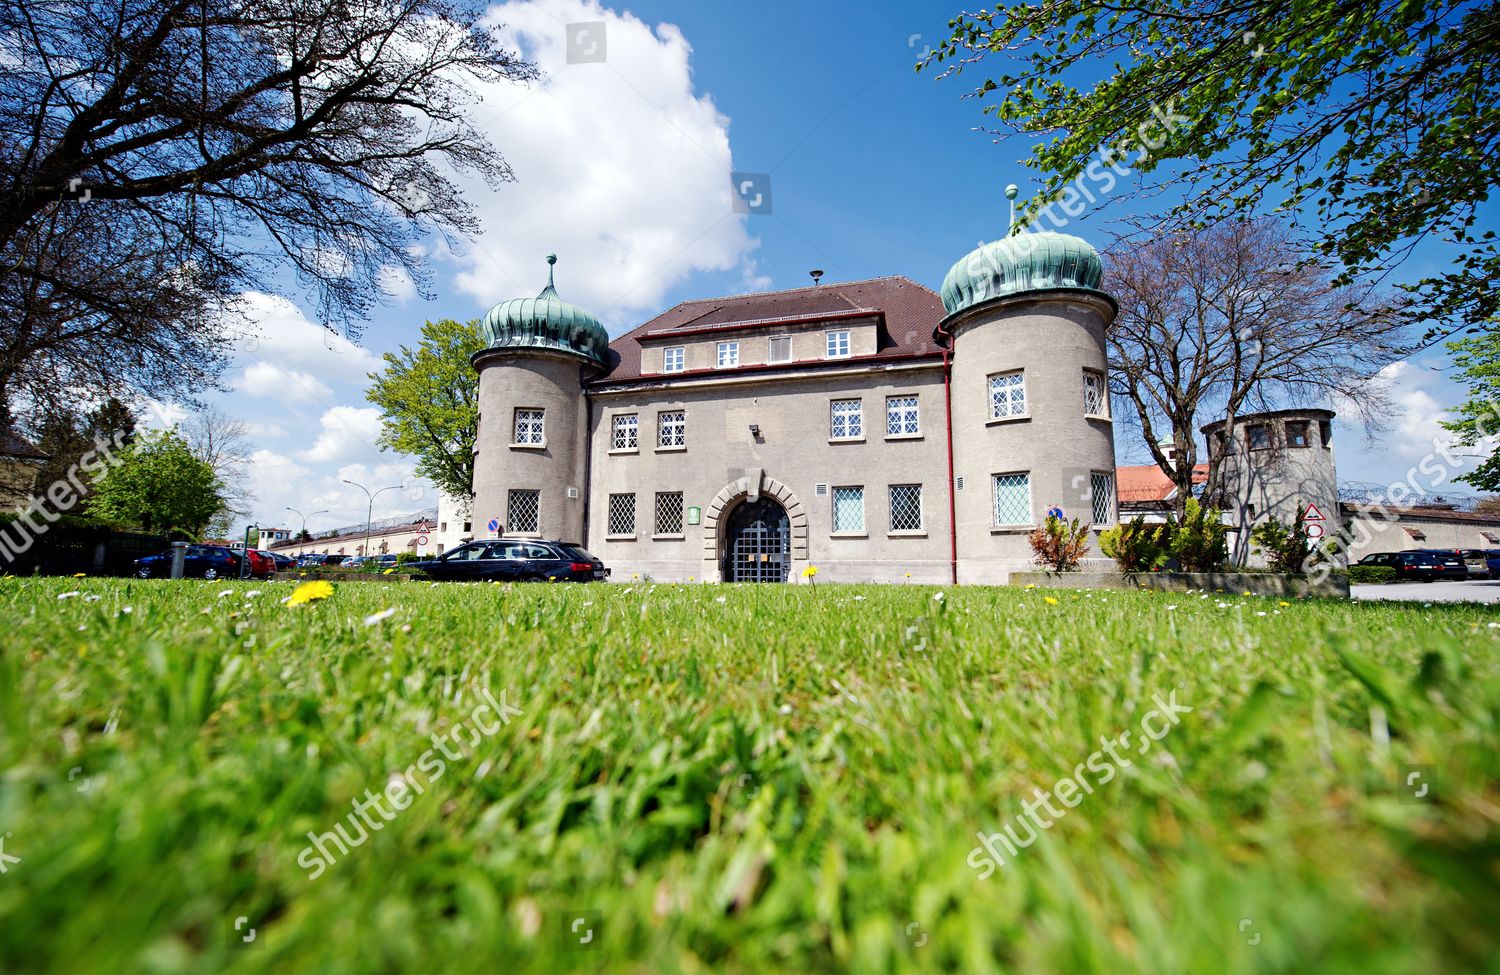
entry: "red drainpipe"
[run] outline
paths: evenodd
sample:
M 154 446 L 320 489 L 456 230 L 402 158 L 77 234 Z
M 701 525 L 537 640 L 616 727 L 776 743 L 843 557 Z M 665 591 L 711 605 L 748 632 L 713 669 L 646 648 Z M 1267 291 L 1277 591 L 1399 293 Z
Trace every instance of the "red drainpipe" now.
M 950 519 L 950 559 L 951 581 L 953 585 L 958 585 L 955 479 L 951 385 L 951 354 L 952 336 L 944 332 L 940 322 L 936 330 L 947 337 L 948 341 L 943 350 L 947 447 L 947 468 L 948 476 L 947 489 Z

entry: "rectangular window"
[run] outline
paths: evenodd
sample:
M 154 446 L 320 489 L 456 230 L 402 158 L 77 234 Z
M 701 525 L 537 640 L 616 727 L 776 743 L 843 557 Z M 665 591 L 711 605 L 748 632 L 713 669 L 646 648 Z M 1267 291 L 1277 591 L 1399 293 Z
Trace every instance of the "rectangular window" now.
M 542 445 L 544 441 L 544 411 L 539 409 L 519 409 L 515 409 L 514 433 L 514 443 L 521 445 Z
M 658 414 L 658 446 L 664 448 L 685 447 L 685 411 L 663 411 Z
M 889 489 L 890 511 L 890 532 L 914 532 L 923 530 L 922 493 L 922 485 L 891 485 Z
M 685 347 L 672 347 L 664 349 L 663 372 L 679 372 L 685 370 Z
M 1083 374 L 1084 394 L 1084 411 L 1087 416 L 1107 417 L 1109 413 L 1109 405 L 1107 389 L 1104 374 L 1093 370 L 1084 370 Z
M 838 533 L 863 533 L 865 529 L 863 487 L 857 486 L 833 487 L 833 532 Z
M 792 340 L 790 336 L 774 336 L 769 339 L 768 362 L 773 363 L 789 362 L 792 358 Z
M 826 335 L 826 358 L 846 357 L 850 355 L 850 333 L 846 331 L 828 331 Z
M 1264 424 L 1253 424 L 1246 427 L 1246 444 L 1251 449 L 1264 449 L 1271 447 L 1269 428 Z
M 633 493 L 609 494 L 608 506 L 608 533 L 612 536 L 634 536 L 636 532 L 636 495 Z
M 918 405 L 918 397 L 914 395 L 887 397 L 887 436 L 915 435 L 920 433 Z
M 1023 526 L 1032 524 L 1032 506 L 1029 479 L 1029 473 L 1010 473 L 993 475 L 993 491 L 994 523 L 996 527 Z
M 1330 421 L 1320 421 L 1320 430 L 1322 446 L 1325 448 L 1331 447 L 1331 439 L 1332 429 Z
M 1091 472 L 1091 511 L 1094 525 L 1109 525 L 1115 522 L 1116 493 L 1113 473 L 1107 472 Z
M 833 400 L 831 404 L 831 437 L 835 439 L 850 439 L 863 437 L 861 400 L 853 399 L 851 400 Z
M 663 492 L 655 494 L 655 535 L 683 535 L 683 494 L 679 492 Z
M 621 414 L 613 416 L 612 423 L 612 433 L 611 450 L 638 450 L 638 437 L 639 419 L 637 414 Z
M 1023 371 L 1018 370 L 989 376 L 990 415 L 991 419 L 1026 415 L 1026 401 Z
M 508 533 L 539 533 L 539 490 L 512 490 L 508 492 L 507 513 Z
M 739 366 L 739 341 L 719 342 L 717 348 L 717 366 L 721 368 L 734 367 Z
M 1286 421 L 1285 428 L 1288 447 L 1310 447 L 1309 434 L 1309 425 L 1307 421 Z

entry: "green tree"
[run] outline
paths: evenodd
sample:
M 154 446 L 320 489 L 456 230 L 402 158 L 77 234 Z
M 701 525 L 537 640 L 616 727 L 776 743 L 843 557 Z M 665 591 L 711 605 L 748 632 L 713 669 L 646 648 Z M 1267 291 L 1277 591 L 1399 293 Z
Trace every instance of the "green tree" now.
M 89 514 L 108 522 L 151 532 L 180 531 L 196 539 L 223 505 L 222 487 L 211 466 L 195 456 L 186 442 L 174 430 L 139 435 L 120 456 L 120 462 L 100 479 L 88 504 Z
M 469 359 L 483 347 L 478 320 L 462 323 L 449 319 L 423 324 L 422 339 L 415 349 L 405 346 L 384 355 L 385 370 L 369 375 L 373 383 L 366 398 L 381 410 L 384 428 L 379 440 L 381 447 L 417 457 L 416 471 L 448 495 L 462 502 L 471 495 L 473 476 L 473 454 L 478 428 L 478 377 Z
M 1468 396 L 1465 402 L 1453 410 L 1456 419 L 1442 423 L 1444 427 L 1455 434 L 1458 444 L 1489 450 L 1475 470 L 1456 479 L 1484 491 L 1500 492 L 1500 455 L 1493 453 L 1496 435 L 1500 435 L 1500 333 L 1487 332 L 1448 343 L 1448 348 L 1458 369 L 1458 380 L 1467 388 Z
M 958 15 L 932 62 L 953 61 L 945 76 L 971 70 L 992 54 L 1004 67 L 973 92 L 1007 132 L 1035 137 L 1027 164 L 1044 175 L 1042 191 L 1024 210 L 1033 222 L 1055 203 L 1075 217 L 1132 171 L 1157 174 L 1133 193 L 1181 189 L 1181 200 L 1165 218 L 1169 230 L 1277 209 L 1293 212 L 1316 232 L 1319 252 L 1343 264 L 1347 276 L 1399 262 L 1415 243 L 1428 236 L 1457 244 L 1453 267 L 1408 287 L 1413 318 L 1441 321 L 1446 329 L 1493 325 L 1500 310 L 1500 256 L 1494 232 L 1474 229 L 1498 176 L 1493 162 L 1500 148 L 1500 3 L 1441 0 L 1427 4 L 1396 0 L 1150 0 L 1120 4 L 1091 0 L 1007 0 L 991 9 Z

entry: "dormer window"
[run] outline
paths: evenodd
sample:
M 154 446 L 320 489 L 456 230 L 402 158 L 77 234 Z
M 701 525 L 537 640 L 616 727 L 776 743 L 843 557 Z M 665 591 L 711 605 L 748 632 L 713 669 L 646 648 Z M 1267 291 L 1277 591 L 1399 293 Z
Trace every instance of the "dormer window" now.
M 685 347 L 672 347 L 664 350 L 663 357 L 663 371 L 669 373 L 685 371 Z
M 830 331 L 826 333 L 826 358 L 832 358 L 848 357 L 851 353 L 850 333 L 846 330 Z
M 740 362 L 738 341 L 718 342 L 716 361 L 718 368 L 737 367 Z
M 782 363 L 792 361 L 792 341 L 791 336 L 774 336 L 769 339 L 768 358 L 768 363 Z

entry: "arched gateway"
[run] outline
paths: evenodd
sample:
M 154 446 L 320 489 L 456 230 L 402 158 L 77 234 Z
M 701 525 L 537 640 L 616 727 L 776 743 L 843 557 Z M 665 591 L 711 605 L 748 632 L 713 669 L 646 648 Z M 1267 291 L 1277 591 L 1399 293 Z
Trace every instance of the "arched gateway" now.
M 806 514 L 799 499 L 783 484 L 752 468 L 745 476 L 726 486 L 711 503 L 704 515 L 704 578 L 727 582 L 776 582 L 797 581 L 808 560 L 808 527 Z

